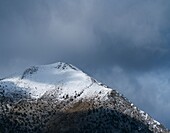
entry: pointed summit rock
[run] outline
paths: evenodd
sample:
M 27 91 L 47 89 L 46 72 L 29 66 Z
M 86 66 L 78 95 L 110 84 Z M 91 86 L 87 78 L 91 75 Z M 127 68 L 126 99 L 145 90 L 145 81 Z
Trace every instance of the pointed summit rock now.
M 27 69 L 20 75 L 0 80 L 0 133 L 64 133 L 170 133 L 170 131 L 146 113 L 135 106 L 122 95 L 115 90 L 108 87 L 100 83 L 77 68 L 73 65 L 61 62 L 48 65 L 34 66 Z

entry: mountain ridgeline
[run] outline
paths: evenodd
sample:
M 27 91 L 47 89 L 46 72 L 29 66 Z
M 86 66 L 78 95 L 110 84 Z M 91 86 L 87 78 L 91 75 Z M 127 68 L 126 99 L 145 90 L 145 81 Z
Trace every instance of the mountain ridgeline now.
M 23 74 L 12 77 L 6 78 L 0 80 L 0 133 L 170 133 L 170 131 L 146 113 L 138 108 L 136 106 L 115 90 L 106 86 L 84 73 L 73 65 L 61 62 L 48 65 L 34 66 L 27 69 L 23 72 Z

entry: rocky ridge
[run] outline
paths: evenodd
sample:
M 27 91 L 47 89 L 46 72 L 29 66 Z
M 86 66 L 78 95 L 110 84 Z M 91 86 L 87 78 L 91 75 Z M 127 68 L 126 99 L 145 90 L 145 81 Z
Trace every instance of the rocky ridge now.
M 34 66 L 25 70 L 22 75 L 17 76 L 0 80 L 0 133 L 8 133 L 12 132 L 19 133 L 23 132 L 28 133 L 96 133 L 166 133 L 170 133 L 170 131 L 161 124 L 155 120 L 149 115 L 135 106 L 122 95 L 115 90 L 108 87 L 98 82 L 77 68 L 67 63 L 58 62 L 50 65 Z

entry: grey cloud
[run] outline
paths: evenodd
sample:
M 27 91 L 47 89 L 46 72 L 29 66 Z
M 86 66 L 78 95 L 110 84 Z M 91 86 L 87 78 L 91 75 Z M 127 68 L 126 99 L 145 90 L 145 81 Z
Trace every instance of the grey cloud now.
M 169 77 L 168 73 L 170 64 L 169 60 L 170 56 L 170 19 L 169 15 L 170 9 L 170 1 L 154 0 L 145 0 L 141 1 L 133 0 L 124 0 L 120 1 L 116 0 L 110 0 L 106 1 L 100 0 L 73 0 L 75 1 L 69 0 L 48 0 L 50 1 L 42 0 L 21 0 L 23 1 L 15 0 L 11 1 L 7 0 L 1 0 L 0 5 L 0 77 L 2 77 L 18 71 L 22 71 L 25 67 L 36 64 L 46 64 L 58 61 L 65 61 L 81 68 L 91 75 L 109 85 L 117 88 L 130 99 L 142 108 L 170 127 L 170 118 L 167 117 L 168 113 L 167 110 L 170 110 L 167 94 L 170 92 L 168 88 L 169 84 Z M 160 105 L 163 110 L 165 115 L 161 115 L 162 111 L 158 108 Z
M 170 90 L 169 87 L 170 83 L 169 70 L 163 69 L 156 70 L 148 72 L 140 73 L 128 72 L 121 68 L 122 67 L 114 66 L 110 71 L 102 70 L 98 70 L 101 72 L 96 72 L 95 77 L 98 77 L 98 80 L 107 84 L 111 86 L 126 96 L 131 101 L 137 105 L 140 109 L 144 110 L 154 117 L 157 120 L 165 124 L 169 127 L 170 120 L 169 119 L 168 114 L 169 116 L 170 104 L 169 94 Z

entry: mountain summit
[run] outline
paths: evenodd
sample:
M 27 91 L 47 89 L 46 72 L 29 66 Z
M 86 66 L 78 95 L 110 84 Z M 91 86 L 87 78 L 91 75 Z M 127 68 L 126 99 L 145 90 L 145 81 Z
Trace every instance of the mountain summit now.
M 170 133 L 164 126 L 155 120 L 146 113 L 138 108 L 115 90 L 108 87 L 100 83 L 77 68 L 73 65 L 61 62 L 48 65 L 34 66 L 27 69 L 20 75 L 0 80 L 0 133 L 9 133 L 13 132 L 18 133 L 86 133 Z

